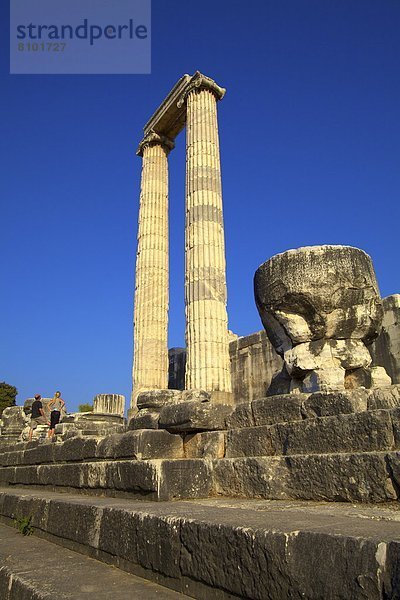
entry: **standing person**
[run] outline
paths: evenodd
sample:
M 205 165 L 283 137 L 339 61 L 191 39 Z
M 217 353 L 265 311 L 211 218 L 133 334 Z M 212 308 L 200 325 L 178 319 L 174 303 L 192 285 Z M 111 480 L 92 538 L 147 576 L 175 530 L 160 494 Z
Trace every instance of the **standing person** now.
M 51 412 L 50 415 L 50 428 L 48 433 L 48 437 L 52 438 L 55 432 L 55 426 L 59 423 L 61 414 L 61 410 L 65 407 L 65 403 L 61 396 L 61 392 L 57 391 L 48 406 Z
M 34 401 L 31 408 L 31 420 L 29 434 L 29 441 L 32 441 L 33 433 L 34 429 L 36 429 L 38 425 L 43 424 L 47 424 L 44 411 L 43 409 L 43 405 L 41 401 L 41 395 L 37 393 L 34 397 Z

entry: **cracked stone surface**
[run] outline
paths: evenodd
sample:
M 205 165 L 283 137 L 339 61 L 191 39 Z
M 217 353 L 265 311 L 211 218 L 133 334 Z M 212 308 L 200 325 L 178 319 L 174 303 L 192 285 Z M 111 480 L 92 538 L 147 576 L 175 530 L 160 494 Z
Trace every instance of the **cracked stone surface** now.
M 285 369 L 274 383 L 274 389 L 282 390 L 286 378 L 287 391 L 300 392 L 330 391 L 344 389 L 346 372 L 351 370 L 368 368 L 372 361 L 367 347 L 378 335 L 381 328 L 383 309 L 378 286 L 370 257 L 360 249 L 347 246 L 312 246 L 289 251 L 276 255 L 259 267 L 255 275 L 254 284 L 256 304 L 268 337 L 276 350 L 285 359 Z M 371 373 L 371 387 L 373 379 L 383 382 L 383 374 Z M 357 378 L 353 378 L 353 385 L 357 384 Z

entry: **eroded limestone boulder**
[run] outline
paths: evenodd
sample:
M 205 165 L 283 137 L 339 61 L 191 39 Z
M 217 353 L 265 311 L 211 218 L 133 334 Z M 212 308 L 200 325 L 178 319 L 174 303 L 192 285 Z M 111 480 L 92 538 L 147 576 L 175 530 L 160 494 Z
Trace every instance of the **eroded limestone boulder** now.
M 184 402 L 174 406 L 166 406 L 160 411 L 159 428 L 175 432 L 209 431 L 222 430 L 226 429 L 226 425 L 227 419 L 233 411 L 232 405 L 218 404 L 214 404 L 210 402 L 201 402 L 193 400 L 193 401 Z
M 346 374 L 361 369 L 369 369 L 372 361 L 367 346 L 379 335 L 383 314 L 382 303 L 371 259 L 366 253 L 359 249 L 347 246 L 314 246 L 292 250 L 276 255 L 259 267 L 255 275 L 254 287 L 257 307 L 268 336 L 275 349 L 284 359 L 284 369 L 273 382 L 273 388 L 293 393 L 337 390 L 344 389 Z M 378 375 L 370 371 L 372 381 Z M 381 372 L 380 378 L 386 380 Z
M 22 432 L 29 422 L 29 418 L 25 414 L 23 407 L 19 406 L 12 406 L 4 409 L 1 418 L 0 422 L 1 432 L 2 437 L 5 437 L 13 439 L 17 439 L 21 436 Z
M 174 411 L 173 407 L 186 403 L 211 403 L 211 394 L 203 390 L 188 390 L 160 389 L 154 390 L 144 390 L 139 393 L 136 400 L 137 410 L 129 421 L 129 429 L 139 430 L 142 429 L 159 429 L 160 412 L 166 407 L 172 407 L 172 412 Z
M 375 367 L 359 368 L 346 372 L 345 379 L 345 389 L 354 389 L 360 387 L 364 387 L 368 389 L 375 388 L 386 387 L 391 386 L 391 379 L 383 367 L 377 366 Z
M 63 438 L 72 437 L 76 435 L 91 436 L 103 436 L 115 433 L 124 433 L 126 430 L 126 420 L 120 415 L 116 414 L 88 412 L 82 413 L 71 413 L 63 417 L 62 422 L 56 426 L 56 433 L 61 435 Z

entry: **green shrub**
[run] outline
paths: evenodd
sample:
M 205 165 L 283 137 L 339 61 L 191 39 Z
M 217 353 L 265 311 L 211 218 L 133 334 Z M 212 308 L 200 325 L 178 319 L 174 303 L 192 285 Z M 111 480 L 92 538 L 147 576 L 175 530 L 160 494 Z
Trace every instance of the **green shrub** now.
M 14 519 L 13 521 L 14 525 L 22 535 L 27 536 L 32 535 L 34 530 L 33 526 L 31 524 L 32 518 L 31 514 L 30 516 L 19 517 Z
M 87 403 L 82 403 L 84 404 L 80 404 L 78 408 L 79 410 L 79 412 L 93 412 L 93 407 L 91 404 Z
M 10 385 L 5 382 L 0 382 L 0 418 L 4 409 L 8 407 L 15 406 L 16 402 L 17 390 L 15 386 Z

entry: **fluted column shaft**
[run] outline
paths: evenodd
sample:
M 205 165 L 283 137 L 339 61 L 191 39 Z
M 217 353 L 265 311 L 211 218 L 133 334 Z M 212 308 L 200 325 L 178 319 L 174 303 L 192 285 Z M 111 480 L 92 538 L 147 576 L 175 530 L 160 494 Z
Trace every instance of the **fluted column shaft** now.
M 198 85 L 189 91 L 185 99 L 187 107 L 186 142 L 186 216 L 185 243 L 185 294 L 187 358 L 185 380 L 186 389 L 204 389 L 208 391 L 231 392 L 231 384 L 226 304 L 227 299 L 225 250 L 222 202 L 221 176 L 216 97 L 212 89 Z
M 173 144 L 167 145 L 165 138 L 152 134 L 139 145 L 138 154 L 143 157 L 140 200 L 134 310 L 134 345 L 132 406 L 135 405 L 137 394 L 144 389 L 162 389 L 168 387 L 168 343 L 167 339 L 168 327 L 169 290 L 168 193 L 168 153 Z

